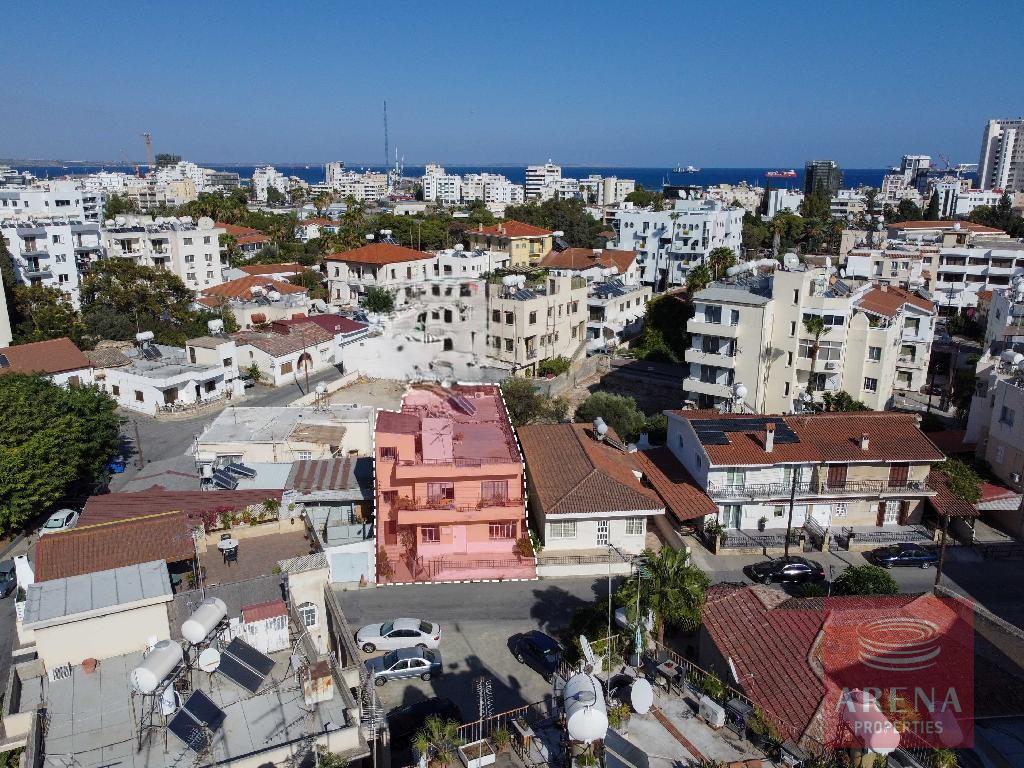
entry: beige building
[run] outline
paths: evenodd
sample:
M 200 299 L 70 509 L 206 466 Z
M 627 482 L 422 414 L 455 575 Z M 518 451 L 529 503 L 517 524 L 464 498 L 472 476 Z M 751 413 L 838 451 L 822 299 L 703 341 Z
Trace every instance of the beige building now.
M 583 277 L 549 277 L 530 283 L 523 274 L 495 278 L 487 284 L 488 336 L 489 355 L 521 375 L 535 375 L 539 361 L 560 356 L 572 359 L 583 352 L 586 344 L 587 308 L 587 283 Z
M 223 272 L 228 266 L 226 257 L 221 254 L 219 238 L 225 232 L 211 220 L 204 216 L 194 223 L 190 217 L 170 218 L 143 216 L 118 216 L 113 224 L 102 229 L 102 238 L 107 258 L 130 258 L 140 265 L 173 272 L 193 291 L 199 291 L 224 282 Z
M 535 265 L 554 248 L 554 232 L 515 220 L 506 220 L 485 228 L 481 223 L 477 229 L 465 232 L 471 248 L 489 251 L 501 251 L 509 254 L 512 266 L 517 267 Z
M 868 283 L 853 288 L 826 269 L 805 269 L 792 256 L 787 267 L 769 271 L 742 269 L 731 279 L 715 283 L 694 296 L 695 315 L 687 324 L 692 346 L 685 355 L 691 371 L 683 383 L 688 399 L 701 407 L 715 407 L 724 403 L 762 413 L 784 413 L 806 410 L 811 401 L 820 401 L 825 393 L 843 391 L 877 411 L 889 407 L 896 390 L 917 390 L 924 382 L 931 351 L 935 313 L 931 300 L 902 289 Z M 820 316 L 826 329 L 816 341 L 806 328 L 805 320 Z
M 350 251 L 329 254 L 325 257 L 330 304 L 339 307 L 354 306 L 360 304 L 371 288 L 379 288 L 391 292 L 395 299 L 396 308 L 402 306 L 416 296 L 433 268 L 434 255 L 389 243 L 370 243 Z

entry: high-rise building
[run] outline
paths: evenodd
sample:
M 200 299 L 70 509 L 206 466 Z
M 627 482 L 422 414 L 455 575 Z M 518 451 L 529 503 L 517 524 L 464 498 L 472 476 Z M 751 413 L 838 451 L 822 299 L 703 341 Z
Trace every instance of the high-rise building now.
M 525 199 L 533 199 L 541 197 L 544 187 L 561 179 L 562 175 L 562 168 L 549 160 L 545 165 L 527 166 L 525 177 Z
M 1024 117 L 1013 119 L 989 120 L 984 131 L 980 155 L 978 172 L 980 190 L 1001 189 L 1008 192 L 1024 191 Z
M 804 193 L 808 196 L 820 191 L 826 193 L 830 198 L 836 195 L 842 183 L 842 173 L 838 164 L 832 160 L 816 160 L 805 163 Z

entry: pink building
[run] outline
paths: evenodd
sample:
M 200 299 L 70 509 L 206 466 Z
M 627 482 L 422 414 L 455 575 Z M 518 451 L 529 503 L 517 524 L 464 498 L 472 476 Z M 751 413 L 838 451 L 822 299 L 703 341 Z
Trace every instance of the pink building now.
M 491 385 L 446 387 L 416 384 L 407 391 L 400 412 L 380 411 L 376 426 L 376 493 L 378 545 L 378 574 L 382 581 L 434 581 L 479 578 L 525 578 L 535 576 L 535 558 L 520 558 L 514 550 L 518 538 L 528 535 L 523 495 L 523 462 L 498 386 Z

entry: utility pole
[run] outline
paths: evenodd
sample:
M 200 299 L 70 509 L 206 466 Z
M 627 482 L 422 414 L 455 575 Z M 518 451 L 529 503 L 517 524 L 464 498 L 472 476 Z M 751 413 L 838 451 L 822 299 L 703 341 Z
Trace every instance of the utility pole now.
M 801 465 L 794 465 L 792 471 L 792 475 L 789 506 L 786 533 L 784 545 L 784 556 L 788 558 L 789 554 L 790 541 L 795 502 L 795 496 L 797 484 L 797 478 L 798 474 L 802 468 Z
M 944 564 L 944 558 L 946 550 L 948 527 L 949 525 L 950 515 L 943 516 L 943 525 L 938 562 L 937 562 L 934 586 L 938 587 L 940 583 Z
M 144 465 L 144 459 L 142 445 L 139 433 L 138 423 L 137 420 L 133 420 L 134 433 L 135 437 L 135 445 L 137 454 L 136 457 L 136 466 L 138 469 L 142 469 Z

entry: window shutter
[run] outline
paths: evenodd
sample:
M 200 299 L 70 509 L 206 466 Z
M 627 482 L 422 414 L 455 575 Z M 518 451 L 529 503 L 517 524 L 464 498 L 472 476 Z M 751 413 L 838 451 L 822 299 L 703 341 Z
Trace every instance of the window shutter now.
M 879 502 L 878 508 L 878 512 L 876 520 L 876 526 L 882 526 L 884 522 L 885 512 L 885 502 Z
M 907 501 L 900 501 L 900 509 L 898 517 L 898 525 L 906 525 L 909 517 L 910 506 Z

